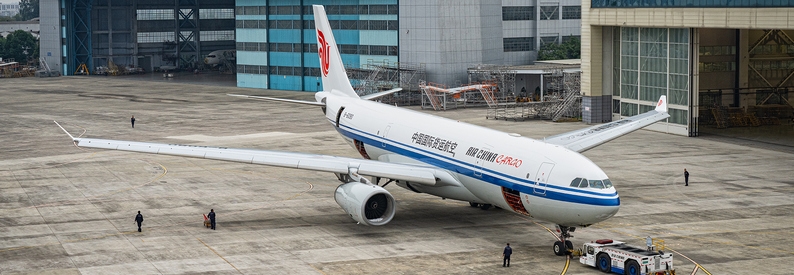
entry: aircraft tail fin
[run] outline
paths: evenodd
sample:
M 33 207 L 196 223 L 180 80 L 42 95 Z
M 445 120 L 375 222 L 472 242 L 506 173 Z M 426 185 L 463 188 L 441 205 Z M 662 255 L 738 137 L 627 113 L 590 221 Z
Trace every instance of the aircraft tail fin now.
M 348 96 L 357 98 L 359 97 L 353 89 L 348 78 L 331 28 L 323 6 L 319 5 L 313 5 L 314 14 L 318 47 L 318 52 L 320 64 L 320 71 L 322 76 L 323 90 L 327 92 L 335 91 Z

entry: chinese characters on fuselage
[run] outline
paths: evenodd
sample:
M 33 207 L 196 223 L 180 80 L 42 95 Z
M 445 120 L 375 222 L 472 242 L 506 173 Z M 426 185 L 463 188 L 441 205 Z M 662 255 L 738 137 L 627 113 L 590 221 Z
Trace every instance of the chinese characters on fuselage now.
M 433 149 L 444 152 L 449 153 L 455 156 L 454 150 L 458 145 L 456 142 L 449 140 L 418 132 L 415 132 L 411 138 L 413 143 L 417 144 Z

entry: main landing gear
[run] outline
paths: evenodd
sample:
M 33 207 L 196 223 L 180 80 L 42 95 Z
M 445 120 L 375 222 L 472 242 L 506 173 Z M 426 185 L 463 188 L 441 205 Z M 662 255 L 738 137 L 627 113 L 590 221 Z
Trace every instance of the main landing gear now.
M 473 202 L 469 202 L 471 207 L 478 207 L 483 210 L 487 210 L 491 208 L 493 206 L 490 204 L 481 204 Z
M 571 250 L 573 250 L 573 246 L 572 242 L 567 239 L 574 237 L 569 232 L 574 232 L 576 228 L 567 226 L 557 225 L 557 232 L 559 232 L 559 236 L 560 241 L 555 241 L 553 248 L 555 255 L 562 256 L 571 254 Z

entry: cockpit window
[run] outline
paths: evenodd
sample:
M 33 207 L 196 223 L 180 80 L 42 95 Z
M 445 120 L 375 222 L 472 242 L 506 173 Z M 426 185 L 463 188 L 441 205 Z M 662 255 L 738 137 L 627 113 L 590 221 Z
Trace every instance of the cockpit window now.
M 604 186 L 602 181 L 600 180 L 590 180 L 589 183 L 590 187 L 593 188 L 600 189 L 604 189 Z
M 586 188 L 588 187 L 596 189 L 607 189 L 613 187 L 613 185 L 609 179 L 599 180 L 589 180 L 582 178 L 576 178 L 571 181 L 570 187 Z

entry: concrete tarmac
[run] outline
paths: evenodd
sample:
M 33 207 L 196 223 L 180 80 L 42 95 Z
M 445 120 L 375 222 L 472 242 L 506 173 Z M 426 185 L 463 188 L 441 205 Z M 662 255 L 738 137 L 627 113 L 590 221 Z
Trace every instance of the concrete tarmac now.
M 333 191 L 339 183 L 332 174 L 189 158 L 77 148 L 52 121 L 57 120 L 74 135 L 86 137 L 293 151 L 356 157 L 356 151 L 341 140 L 316 107 L 233 98 L 224 94 L 233 93 L 312 99 L 312 94 L 103 77 L 0 79 L 0 274 L 517 274 L 600 274 L 597 270 L 552 254 L 553 224 L 494 209 L 484 211 L 461 202 L 415 193 L 390 184 L 387 188 L 397 200 L 397 214 L 390 224 L 374 228 L 355 224 L 333 200 Z M 584 153 L 609 174 L 621 197 L 621 211 L 608 221 L 574 231 L 573 244 L 608 238 L 643 246 L 646 235 L 664 240 L 668 250 L 675 252 L 676 274 L 789 274 L 786 263 L 794 260 L 794 158 L 791 151 L 729 142 L 711 138 L 691 138 L 640 130 Z M 522 122 L 485 120 L 485 109 L 464 109 L 442 112 L 426 112 L 536 138 L 540 138 L 588 126 L 582 123 Z M 203 216 L 213 207 L 217 213 L 217 231 L 203 227 Z M 514 249 L 511 268 L 502 268 L 502 249 L 508 241 Z M 144 215 L 143 232 L 139 233 L 133 219 L 138 210 Z M 690 186 L 683 186 L 683 168 L 690 170 Z M 137 119 L 134 130 L 128 121 L 133 114 Z

